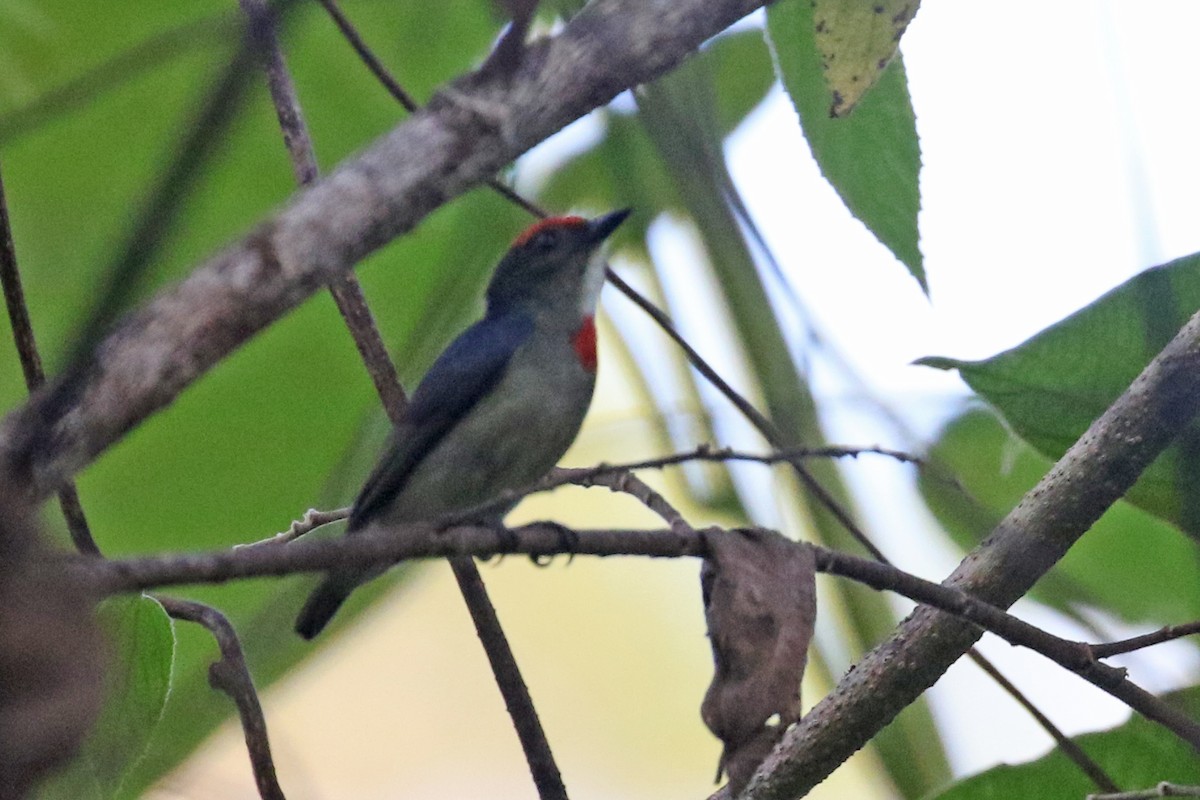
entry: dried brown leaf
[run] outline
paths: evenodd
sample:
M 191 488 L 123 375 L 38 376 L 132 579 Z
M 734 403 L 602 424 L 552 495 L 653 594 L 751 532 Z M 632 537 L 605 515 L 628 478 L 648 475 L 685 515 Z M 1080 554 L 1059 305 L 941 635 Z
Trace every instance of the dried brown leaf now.
M 701 706 L 702 720 L 725 745 L 717 773 L 728 773 L 732 792 L 739 792 L 788 726 L 800 718 L 800 686 L 815 622 L 815 561 L 812 549 L 764 529 L 743 529 L 726 532 L 706 531 L 709 552 L 701 576 L 707 623 L 715 661 L 714 677 Z

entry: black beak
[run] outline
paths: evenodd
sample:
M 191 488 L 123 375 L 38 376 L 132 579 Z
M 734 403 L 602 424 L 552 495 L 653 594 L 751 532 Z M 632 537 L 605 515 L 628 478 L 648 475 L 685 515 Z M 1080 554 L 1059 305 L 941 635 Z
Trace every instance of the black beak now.
M 625 208 L 588 221 L 589 239 L 592 243 L 597 244 L 605 239 L 614 232 L 617 227 L 630 215 L 633 209 Z

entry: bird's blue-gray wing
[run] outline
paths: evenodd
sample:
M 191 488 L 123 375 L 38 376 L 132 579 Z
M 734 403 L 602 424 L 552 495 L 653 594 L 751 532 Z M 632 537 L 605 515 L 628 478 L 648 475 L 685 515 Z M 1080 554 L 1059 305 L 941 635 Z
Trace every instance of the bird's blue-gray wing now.
M 394 446 L 389 447 L 362 489 L 351 512 L 349 529 L 354 530 L 362 527 L 378 512 L 384 509 L 403 488 L 414 468 L 473 407 L 496 386 L 503 374 L 514 351 L 533 331 L 533 321 L 525 314 L 511 313 L 483 319 L 465 331 L 442 353 L 414 392 L 404 422 L 397 428 Z

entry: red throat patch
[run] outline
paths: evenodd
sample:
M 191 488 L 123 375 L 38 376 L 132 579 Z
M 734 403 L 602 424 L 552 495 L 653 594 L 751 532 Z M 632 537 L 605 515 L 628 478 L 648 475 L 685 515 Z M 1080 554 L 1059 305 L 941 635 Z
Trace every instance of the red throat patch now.
M 558 227 L 578 227 L 586 225 L 587 221 L 583 218 L 578 216 L 560 216 L 545 218 L 529 226 L 515 239 L 512 246 L 517 247 L 526 243 L 543 230 Z
M 597 368 L 597 360 L 596 341 L 597 337 L 595 324 L 593 316 L 587 316 L 572 337 L 572 345 L 582 367 L 589 373 L 595 373 Z

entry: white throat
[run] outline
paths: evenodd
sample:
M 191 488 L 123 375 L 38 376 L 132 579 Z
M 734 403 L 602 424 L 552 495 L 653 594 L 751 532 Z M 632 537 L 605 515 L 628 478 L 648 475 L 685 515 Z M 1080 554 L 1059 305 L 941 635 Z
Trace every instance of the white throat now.
M 583 276 L 580 297 L 580 314 L 585 317 L 594 315 L 597 307 L 605 279 L 605 267 L 606 261 L 603 251 L 604 247 L 598 247 L 590 256 Z

